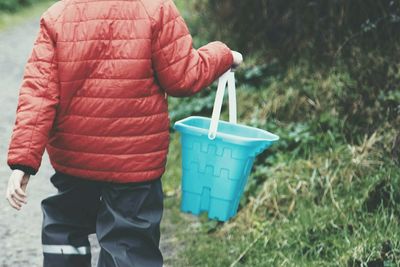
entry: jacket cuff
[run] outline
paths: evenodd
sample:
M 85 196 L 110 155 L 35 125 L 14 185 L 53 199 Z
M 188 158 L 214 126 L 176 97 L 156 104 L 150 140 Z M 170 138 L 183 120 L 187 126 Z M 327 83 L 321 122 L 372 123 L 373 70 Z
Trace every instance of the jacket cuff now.
M 38 170 L 29 166 L 27 166 L 19 164 L 12 164 L 8 166 L 12 169 L 10 170 L 13 170 L 17 169 L 21 170 L 26 173 L 31 175 L 35 175 L 38 171 Z
M 217 62 L 216 63 L 217 68 L 216 75 L 217 77 L 221 75 L 225 72 L 230 68 L 231 68 L 234 62 L 233 61 L 233 56 L 232 51 L 225 43 L 219 41 L 215 41 L 210 44 L 218 49 L 215 49 L 216 53 L 215 57 Z
M 222 64 L 226 70 L 225 71 L 230 68 L 231 68 L 234 62 L 232 51 L 226 44 L 222 43 L 221 42 L 223 54 L 224 55 L 223 57 Z

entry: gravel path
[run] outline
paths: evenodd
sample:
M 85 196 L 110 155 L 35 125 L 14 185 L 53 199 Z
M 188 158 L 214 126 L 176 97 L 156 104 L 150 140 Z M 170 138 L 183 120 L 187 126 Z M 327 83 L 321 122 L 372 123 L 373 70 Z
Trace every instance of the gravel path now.
M 9 206 L 4 196 L 7 183 L 11 171 L 7 165 L 7 151 L 15 119 L 19 88 L 23 76 L 24 66 L 31 51 L 39 26 L 39 19 L 34 19 L 0 32 L 0 110 L 1 117 L 0 130 L 0 158 L 1 162 L 0 173 L 2 180 L 0 184 L 0 193 L 2 197 L 0 204 L 0 267 L 42 267 L 41 234 L 42 213 L 40 207 L 40 201 L 49 195 L 57 192 L 48 179 L 54 172 L 49 162 L 47 153 L 45 153 L 41 167 L 38 173 L 31 177 L 27 190 L 28 202 L 19 212 Z M 170 236 L 173 232 L 168 222 L 168 210 L 164 210 L 161 246 L 166 263 L 170 262 L 176 256 L 171 249 L 170 242 L 175 239 Z M 99 248 L 95 235 L 91 235 L 90 240 L 92 244 L 92 261 L 94 266 L 97 261 Z

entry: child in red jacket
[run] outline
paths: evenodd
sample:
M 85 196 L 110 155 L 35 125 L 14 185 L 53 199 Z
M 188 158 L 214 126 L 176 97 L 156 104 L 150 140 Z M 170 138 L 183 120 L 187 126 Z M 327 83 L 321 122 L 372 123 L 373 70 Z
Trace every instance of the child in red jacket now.
M 196 50 L 192 45 L 192 38 L 184 21 L 172 0 L 63 0 L 56 3 L 43 14 L 40 21 L 40 31 L 26 66 L 18 103 L 16 120 L 9 148 L 7 163 L 13 171 L 10 178 L 6 195 L 11 206 L 19 210 L 26 201 L 26 187 L 30 176 L 38 172 L 45 149 L 56 172 L 50 180 L 60 193 L 42 200 L 43 220 L 42 237 L 44 260 L 44 266 L 90 266 L 90 248 L 87 235 L 96 232 L 101 248 L 98 266 L 162 266 L 163 259 L 159 247 L 159 226 L 162 215 L 163 205 L 161 178 L 164 173 L 169 144 L 169 132 L 170 120 L 168 114 L 167 96 L 184 97 L 194 95 L 210 84 L 229 68 L 239 65 L 242 61 L 241 54 L 230 50 L 223 42 L 212 42 Z

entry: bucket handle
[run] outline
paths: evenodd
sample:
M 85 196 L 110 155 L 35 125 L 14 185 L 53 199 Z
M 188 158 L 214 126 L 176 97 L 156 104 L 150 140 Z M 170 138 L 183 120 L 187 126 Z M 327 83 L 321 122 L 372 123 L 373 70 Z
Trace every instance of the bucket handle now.
M 225 93 L 226 86 L 228 87 L 229 107 L 229 122 L 235 124 L 237 123 L 237 110 L 236 95 L 236 91 L 234 71 L 230 69 L 221 75 L 218 82 L 218 86 L 214 103 L 210 126 L 208 134 L 208 138 L 211 140 L 215 139 L 218 127 L 218 124 L 220 116 L 223 98 Z

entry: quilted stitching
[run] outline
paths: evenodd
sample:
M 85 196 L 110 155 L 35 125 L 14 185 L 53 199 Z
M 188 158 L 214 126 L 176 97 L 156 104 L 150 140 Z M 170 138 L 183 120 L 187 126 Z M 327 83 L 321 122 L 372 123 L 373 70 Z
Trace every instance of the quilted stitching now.
M 7 162 L 11 169 L 22 168 L 34 175 L 40 167 L 43 153 L 47 150 L 52 166 L 58 171 L 88 179 L 123 183 L 155 179 L 164 173 L 168 151 L 170 122 L 166 96 L 185 97 L 195 94 L 207 86 L 230 67 L 233 59 L 230 49 L 223 42 L 213 42 L 196 50 L 192 46 L 192 40 L 188 28 L 172 0 L 63 0 L 54 4 L 41 17 L 40 30 L 25 69 L 24 80 L 20 89 L 16 119 L 10 143 Z

